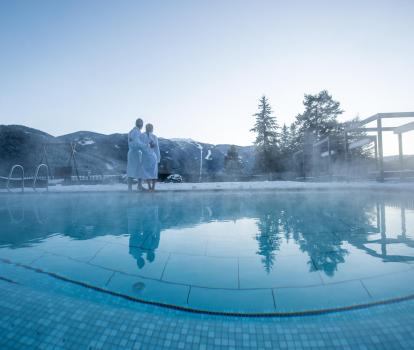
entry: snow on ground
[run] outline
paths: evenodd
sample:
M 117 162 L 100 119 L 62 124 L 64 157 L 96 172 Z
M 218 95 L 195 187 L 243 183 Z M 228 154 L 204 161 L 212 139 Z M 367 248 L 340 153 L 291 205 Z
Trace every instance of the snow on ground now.
M 205 158 L 207 160 L 211 160 L 211 151 L 212 150 L 208 149 L 208 152 Z
M 84 138 L 84 139 L 78 141 L 78 144 L 82 145 L 82 146 L 95 144 L 95 143 L 92 139 L 88 138 Z
M 195 141 L 190 138 L 172 138 L 170 139 L 171 141 L 180 142 L 192 143 Z
M 171 140 L 177 142 L 182 142 L 190 144 L 196 147 L 202 151 L 203 149 L 202 145 L 199 143 L 190 138 L 173 138 L 169 140 Z
M 283 181 L 265 181 L 263 182 L 221 182 L 199 183 L 161 183 L 157 184 L 157 191 L 189 191 L 248 191 L 263 190 L 286 191 L 319 190 L 340 190 L 344 191 L 351 190 L 399 191 L 414 193 L 414 183 L 405 183 L 397 182 L 393 183 L 365 182 L 322 183 Z M 127 192 L 127 184 L 110 184 L 88 185 L 75 185 L 67 186 L 59 185 L 49 187 L 49 192 Z M 27 188 L 25 192 L 33 192 L 32 188 Z M 0 192 L 7 192 L 7 189 L 0 189 Z M 13 189 L 13 192 L 18 192 L 20 189 Z M 42 188 L 37 191 L 42 191 Z
M 202 145 L 196 142 L 193 142 L 191 143 L 201 151 L 203 150 L 203 149 Z

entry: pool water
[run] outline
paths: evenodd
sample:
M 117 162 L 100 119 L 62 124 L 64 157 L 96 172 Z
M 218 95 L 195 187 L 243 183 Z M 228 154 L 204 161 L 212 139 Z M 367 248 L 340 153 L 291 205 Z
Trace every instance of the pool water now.
M 311 313 L 345 309 L 410 298 L 414 295 L 414 201 L 408 195 L 370 192 L 333 192 L 299 192 L 134 194 L 82 193 L 27 195 L 3 195 L 0 207 L 0 279 L 31 285 L 42 275 L 52 276 L 61 285 L 72 283 L 103 293 L 136 301 L 201 312 L 249 315 Z

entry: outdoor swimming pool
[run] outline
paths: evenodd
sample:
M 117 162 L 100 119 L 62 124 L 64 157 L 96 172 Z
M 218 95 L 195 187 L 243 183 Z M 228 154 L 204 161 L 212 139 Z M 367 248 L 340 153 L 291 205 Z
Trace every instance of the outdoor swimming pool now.
M 50 276 L 63 286 L 68 283 L 91 289 L 98 295 L 103 293 L 112 297 L 199 312 L 246 315 L 285 315 L 322 312 L 345 309 L 410 298 L 414 295 L 414 203 L 410 195 L 367 192 L 322 192 L 262 192 L 145 194 L 101 193 L 80 194 L 4 195 L 0 209 L 0 279 L 30 285 L 35 283 L 33 276 Z

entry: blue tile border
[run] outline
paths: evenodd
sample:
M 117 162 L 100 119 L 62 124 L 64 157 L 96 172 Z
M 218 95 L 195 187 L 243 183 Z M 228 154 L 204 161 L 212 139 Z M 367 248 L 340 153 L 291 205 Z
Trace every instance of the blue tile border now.
M 252 318 L 200 315 L 142 305 L 95 292 L 87 289 L 67 284 L 65 288 L 73 290 L 70 295 L 53 295 L 46 291 L 38 291 L 26 286 L 14 285 L 0 281 L 0 348 L 11 350 L 32 348 L 41 349 L 143 349 L 147 350 L 208 349 L 226 350 L 245 349 L 283 349 L 310 350 L 318 349 L 329 350 L 338 348 L 345 349 L 385 350 L 410 349 L 414 348 L 414 302 L 410 301 L 343 313 L 291 318 Z

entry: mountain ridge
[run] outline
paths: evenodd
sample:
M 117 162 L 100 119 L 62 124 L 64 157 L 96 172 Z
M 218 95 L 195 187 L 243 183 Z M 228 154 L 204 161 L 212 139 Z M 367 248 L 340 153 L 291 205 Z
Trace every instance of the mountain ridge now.
M 76 160 L 80 174 L 125 174 L 128 146 L 126 133 L 103 134 L 85 130 L 78 131 L 58 136 L 54 136 L 40 130 L 21 125 L 0 125 L 0 176 L 6 176 L 13 164 L 23 164 L 27 173 L 33 172 L 35 168 L 41 161 L 49 164 L 52 173 L 56 167 L 68 166 L 71 154 L 70 143 L 74 143 L 76 147 Z M 216 145 L 188 139 L 168 139 L 159 137 L 161 156 L 160 175 L 164 177 L 173 173 L 177 173 L 189 179 L 200 177 L 200 158 L 202 155 L 202 175 L 213 177 L 223 173 L 224 167 L 224 158 L 231 144 L 220 144 Z M 243 166 L 242 174 L 251 174 L 254 164 L 254 146 L 236 146 Z M 42 148 L 45 143 L 47 151 L 45 156 Z

